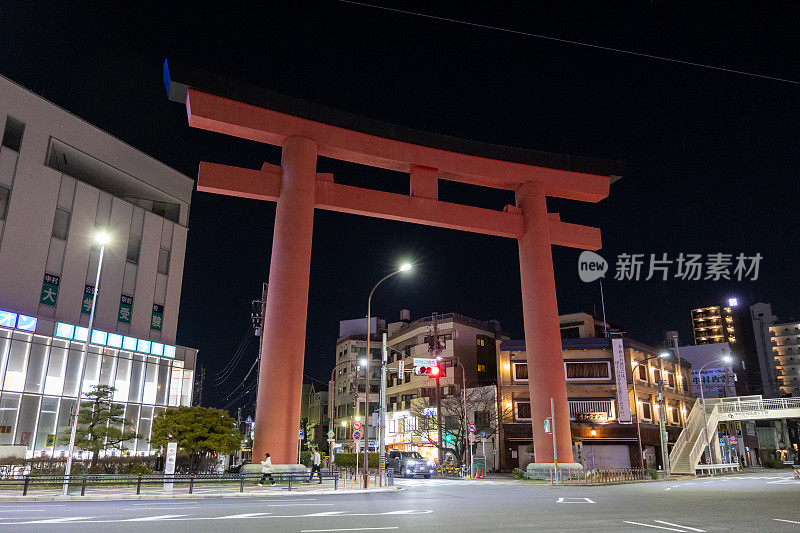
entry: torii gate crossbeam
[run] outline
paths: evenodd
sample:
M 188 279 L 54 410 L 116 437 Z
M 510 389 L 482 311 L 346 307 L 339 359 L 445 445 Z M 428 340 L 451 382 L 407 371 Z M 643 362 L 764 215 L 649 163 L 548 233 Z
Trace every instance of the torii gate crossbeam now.
M 243 101 L 254 89 L 233 90 L 234 82 L 206 82 L 210 89 L 201 90 L 202 78 L 175 80 L 165 61 L 165 84 L 171 99 L 185 103 L 190 126 L 283 147 L 280 167 L 266 164 L 259 171 L 201 162 L 197 189 L 201 191 L 277 202 L 262 343 L 253 453 L 256 458 L 269 450 L 275 463 L 294 463 L 296 459 L 302 380 L 314 208 L 518 239 L 524 323 L 528 362 L 533 436 L 537 463 L 553 462 L 553 445 L 543 430 L 543 420 L 550 416 L 550 397 L 555 401 L 555 430 L 564 437 L 558 441 L 558 462 L 572 462 L 570 427 L 551 251 L 552 244 L 595 250 L 601 247 L 600 231 L 594 228 L 562 222 L 558 214 L 546 212 L 546 196 L 552 196 L 596 203 L 608 195 L 611 176 L 523 163 L 438 148 L 372 134 L 292 114 Z M 318 155 L 410 174 L 410 195 L 402 195 L 336 184 L 332 175 L 315 172 Z M 438 201 L 438 179 L 444 179 L 515 191 L 516 205 L 497 211 Z

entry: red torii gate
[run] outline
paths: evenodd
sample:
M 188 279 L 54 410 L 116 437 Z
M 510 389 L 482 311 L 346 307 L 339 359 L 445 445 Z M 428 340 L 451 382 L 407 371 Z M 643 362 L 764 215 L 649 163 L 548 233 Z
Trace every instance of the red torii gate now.
M 198 191 L 277 202 L 262 343 L 253 453 L 255 459 L 269 451 L 275 463 L 295 463 L 298 437 L 314 208 L 518 239 L 533 434 L 536 462 L 553 463 L 552 438 L 544 433 L 543 422 L 550 414 L 550 398 L 554 398 L 558 451 L 559 462 L 573 462 L 572 445 L 551 249 L 551 244 L 594 250 L 601 248 L 600 229 L 562 222 L 557 213 L 547 213 L 545 197 L 550 196 L 597 203 L 608 195 L 611 176 L 509 161 L 432 147 L 367 133 L 275 110 L 264 98 L 268 91 L 173 65 L 172 72 L 165 61 L 164 80 L 170 99 L 186 104 L 189 126 L 283 147 L 280 167 L 265 163 L 259 171 L 205 162 L 199 164 Z M 332 175 L 315 172 L 318 155 L 411 174 L 409 196 L 336 184 Z M 516 204 L 499 211 L 438 201 L 438 179 L 449 180 L 515 191 Z M 438 145 L 447 137 L 435 136 Z M 302 103 L 298 108 L 307 111 L 308 104 Z M 475 143 L 478 148 L 492 147 Z

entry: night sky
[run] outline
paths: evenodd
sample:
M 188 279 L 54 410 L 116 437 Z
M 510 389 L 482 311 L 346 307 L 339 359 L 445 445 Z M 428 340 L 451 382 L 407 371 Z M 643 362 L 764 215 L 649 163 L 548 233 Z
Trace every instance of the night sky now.
M 377 10 L 332 0 L 277 6 L 239 7 L 232 1 L 207 10 L 196 3 L 152 3 L 7 1 L 0 3 L 0 73 L 193 178 L 201 160 L 260 169 L 261 162 L 280 163 L 280 149 L 188 128 L 184 107 L 167 100 L 161 80 L 161 65 L 168 58 L 343 110 L 415 128 L 491 143 L 625 161 L 624 178 L 612 185 L 610 197 L 596 205 L 560 200 L 548 202 L 567 221 L 601 227 L 605 246 L 599 253 L 612 263 L 605 287 L 607 317 L 640 341 L 660 345 L 664 330 L 677 329 L 684 343 L 690 343 L 690 308 L 730 298 L 770 302 L 781 319 L 800 318 L 799 249 L 800 85 L 662 61 L 492 30 Z M 369 288 L 404 257 L 418 261 L 415 275 L 391 280 L 375 294 L 374 314 L 396 321 L 400 308 L 410 308 L 412 319 L 437 310 L 499 321 L 511 337 L 522 337 L 522 318 L 516 241 L 334 213 L 316 211 L 305 363 L 307 380 L 327 380 L 340 320 L 364 316 Z M 670 2 L 526 4 L 528 10 L 497 2 L 440 7 L 409 1 L 383 4 L 445 17 L 800 81 L 800 5 L 795 2 L 708 3 L 702 8 Z M 249 325 L 250 303 L 267 277 L 275 208 L 273 204 L 194 193 L 177 343 L 200 349 L 200 362 L 208 370 L 203 404 L 220 405 L 256 357 L 256 342 L 251 342 L 231 380 L 215 387 L 214 377 L 232 357 Z M 680 253 L 760 253 L 764 256 L 758 281 L 614 281 L 614 259 L 620 253 L 668 254 L 672 260 Z M 560 313 L 600 310 L 599 285 L 580 282 L 577 273 L 578 249 L 553 248 Z M 318 170 L 333 173 L 337 182 L 396 192 L 408 191 L 408 176 L 322 159 Z M 440 199 L 496 209 L 513 202 L 513 194 L 442 181 Z

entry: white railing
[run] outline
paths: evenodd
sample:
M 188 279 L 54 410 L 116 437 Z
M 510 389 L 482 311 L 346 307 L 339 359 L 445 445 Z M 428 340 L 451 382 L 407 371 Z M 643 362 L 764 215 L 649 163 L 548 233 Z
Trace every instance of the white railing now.
M 575 419 L 577 415 L 582 414 L 601 413 L 605 413 L 608 420 L 616 419 L 614 404 L 615 400 L 569 400 L 569 409 L 570 419 Z
M 705 427 L 705 432 L 702 431 L 698 434 L 689 456 L 689 464 L 693 466 L 697 465 L 706 447 L 712 444 L 712 440 L 716 430 L 719 420 L 719 413 L 716 405 L 710 407 L 711 411 L 706 414 L 708 423 Z
M 670 462 L 674 463 L 683 451 L 688 440 L 698 433 L 702 428 L 703 419 L 701 403 L 696 401 L 686 421 L 684 429 L 681 432 L 670 454 Z
M 745 400 L 737 399 L 737 401 L 721 402 L 718 404 L 720 412 L 726 413 L 748 411 L 778 409 L 793 409 L 800 408 L 800 398 L 782 398 L 778 399 L 769 399 Z

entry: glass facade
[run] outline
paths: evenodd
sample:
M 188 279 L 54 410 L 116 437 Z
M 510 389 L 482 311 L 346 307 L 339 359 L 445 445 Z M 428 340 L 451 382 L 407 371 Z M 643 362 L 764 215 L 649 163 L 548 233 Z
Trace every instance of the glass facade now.
M 47 446 L 49 435 L 62 435 L 69 427 L 72 412 L 75 408 L 84 343 L 68 339 L 46 336 L 0 327 L 0 445 L 26 445 L 28 456 L 53 455 L 58 456 L 66 454 L 67 446 L 56 442 L 55 446 Z M 84 396 L 95 384 L 115 387 L 114 402 L 124 405 L 126 428 L 138 432 L 142 437 L 126 444 L 126 454 L 146 455 L 151 452 L 149 441 L 153 418 L 168 408 L 191 404 L 192 388 L 194 377 L 193 369 L 185 368 L 180 356 L 172 358 L 144 354 L 117 348 L 89 344 L 82 389 Z

